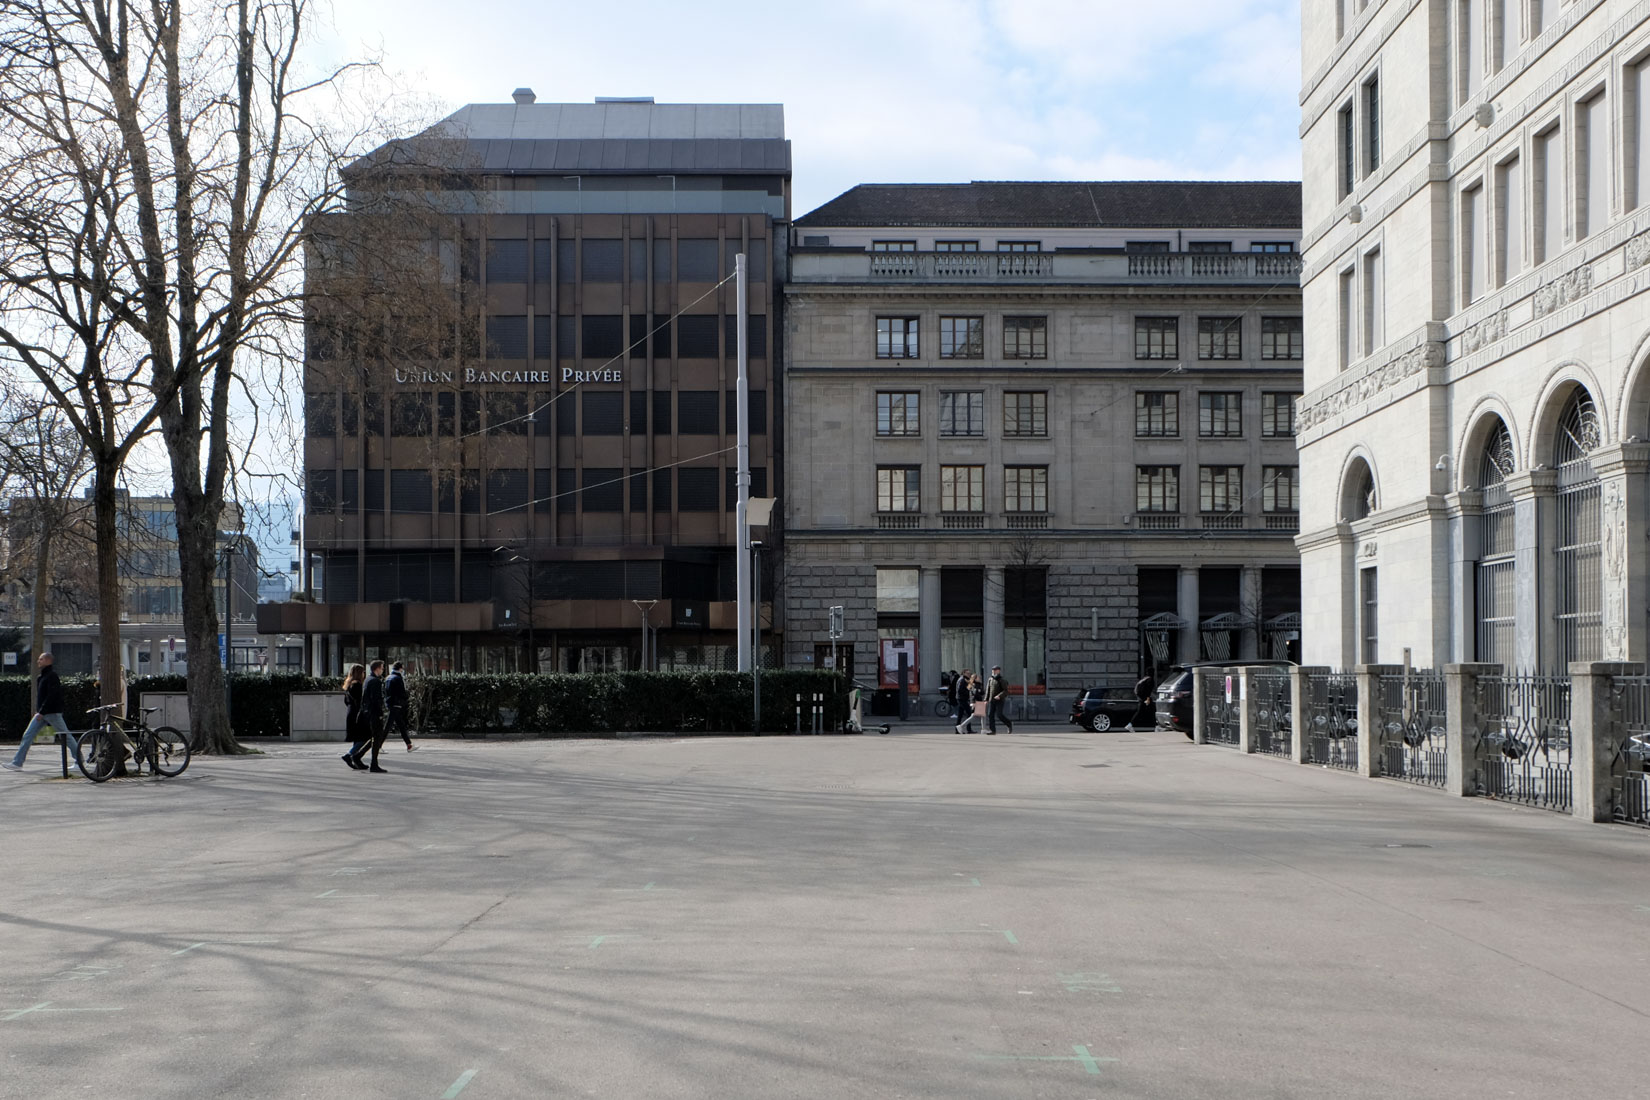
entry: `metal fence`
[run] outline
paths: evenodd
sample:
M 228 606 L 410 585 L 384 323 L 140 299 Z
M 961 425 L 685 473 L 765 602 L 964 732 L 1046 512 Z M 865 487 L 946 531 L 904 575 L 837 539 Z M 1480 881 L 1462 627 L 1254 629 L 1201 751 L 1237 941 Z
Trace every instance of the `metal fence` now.
M 1568 677 L 1525 673 L 1481 676 L 1477 682 L 1478 743 L 1475 748 L 1475 794 L 1568 813 L 1572 804 L 1570 708 L 1572 683 Z
M 1402 673 L 1382 676 L 1378 683 L 1377 699 L 1379 707 L 1378 725 L 1381 748 L 1381 774 L 1387 777 L 1439 788 L 1446 787 L 1447 733 L 1445 680 L 1441 670 L 1408 670 Z
M 1291 757 L 1292 731 L 1292 705 L 1290 677 L 1287 673 L 1257 671 L 1250 674 L 1249 688 L 1254 696 L 1254 742 L 1256 752 Z
M 1611 766 L 1613 791 L 1612 812 L 1616 822 L 1650 827 L 1650 776 L 1645 768 L 1650 755 L 1650 676 L 1621 676 L 1614 679 L 1615 709 L 1621 723 L 1615 733 L 1619 735 L 1616 757 Z
M 1314 672 L 1307 675 L 1306 711 L 1307 727 L 1306 762 L 1350 770 L 1358 770 L 1358 698 L 1356 677 L 1353 673 Z
M 1235 694 L 1231 702 L 1227 701 L 1226 691 L 1227 673 L 1223 670 L 1204 674 L 1205 739 L 1209 742 L 1238 745 L 1240 741 L 1240 706 Z M 1236 676 L 1233 672 L 1232 677 L 1235 682 Z

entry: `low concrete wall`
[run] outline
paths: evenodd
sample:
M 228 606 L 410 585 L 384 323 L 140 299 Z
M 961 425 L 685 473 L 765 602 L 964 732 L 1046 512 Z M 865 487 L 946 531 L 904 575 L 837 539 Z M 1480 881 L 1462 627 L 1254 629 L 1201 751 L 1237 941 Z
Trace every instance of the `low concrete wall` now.
M 289 698 L 289 739 L 293 741 L 345 741 L 345 696 L 339 691 L 318 692 L 293 692 Z
M 142 708 L 159 707 L 158 711 L 148 716 L 150 727 L 171 726 L 186 734 L 190 732 L 189 702 L 187 693 L 157 692 L 145 692 L 140 694 L 139 703 Z

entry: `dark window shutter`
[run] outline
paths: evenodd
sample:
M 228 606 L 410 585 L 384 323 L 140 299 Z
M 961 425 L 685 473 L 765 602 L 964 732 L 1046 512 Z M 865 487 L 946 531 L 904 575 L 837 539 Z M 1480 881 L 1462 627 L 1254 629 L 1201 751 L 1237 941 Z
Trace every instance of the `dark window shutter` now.
M 552 341 L 554 318 L 547 314 L 534 315 L 532 326 L 533 358 L 538 359 L 550 359 L 552 355 Z
M 677 344 L 678 358 L 715 358 L 718 354 L 718 329 L 717 317 L 713 315 L 690 315 L 677 318 Z
M 538 513 L 548 513 L 552 511 L 555 491 L 550 468 L 537 468 L 534 473 L 534 491 L 533 510 Z
M 678 469 L 679 512 L 714 512 L 719 508 L 719 468 L 686 467 Z
M 679 239 L 677 249 L 677 281 L 682 282 L 702 282 L 715 283 L 718 279 L 718 242 L 714 239 Z
M 535 239 L 532 243 L 532 257 L 534 278 L 536 282 L 547 285 L 551 282 L 552 277 L 551 257 L 552 259 L 551 243 L 550 239 Z
M 577 318 L 570 315 L 556 317 L 556 343 L 555 356 L 560 359 L 567 359 L 576 357 Z
M 654 512 L 670 512 L 672 505 L 672 471 L 669 467 L 653 470 L 653 499 L 652 506 Z
M 460 481 L 460 511 L 465 514 L 479 514 L 481 510 L 481 490 L 480 471 L 476 469 L 463 469 Z
M 428 515 L 431 509 L 431 475 L 428 469 L 396 469 L 391 472 L 390 504 L 392 513 L 411 515 Z
M 355 469 L 344 469 L 342 473 L 342 486 L 340 496 L 341 511 L 345 514 L 358 514 L 360 505 L 359 471 Z
M 487 324 L 488 358 L 525 359 L 527 355 L 527 319 L 525 315 L 488 316 Z
M 671 435 L 672 415 L 672 393 L 667 390 L 655 390 L 653 404 L 653 421 L 652 430 L 655 435 Z
M 678 433 L 686 435 L 697 434 L 712 435 L 719 434 L 719 411 L 716 391 L 684 391 L 679 392 L 677 399 L 678 415 Z
M 583 242 L 582 273 L 584 281 L 590 283 L 617 283 L 623 280 L 623 252 L 622 241 L 615 239 L 597 239 L 585 238 Z
M 584 467 L 583 472 L 582 507 L 585 512 L 618 512 L 623 510 L 623 471 L 617 468 Z
M 528 477 L 526 469 L 493 469 L 488 472 L 486 489 L 487 493 L 487 510 L 489 514 L 501 514 L 525 510 L 528 494 Z
M 557 242 L 557 279 L 560 284 L 567 285 L 575 282 L 575 242 L 570 239 L 561 239 Z
M 554 404 L 557 434 L 561 436 L 570 436 L 576 433 L 576 393 L 571 390 L 561 392 Z
M 528 243 L 523 239 L 503 239 L 488 241 L 487 258 L 487 281 L 491 284 L 519 284 L 527 282 Z
M 589 391 L 583 393 L 583 434 L 587 436 L 600 435 L 619 435 L 623 433 L 623 394 L 611 391 Z
M 582 322 L 584 340 L 581 354 L 584 359 L 608 360 L 621 356 L 624 350 L 623 318 L 619 315 L 583 315 Z
M 629 511 L 634 513 L 645 512 L 647 508 L 647 477 L 645 471 L 638 471 L 629 476 Z
M 647 393 L 642 390 L 635 390 L 630 394 L 629 432 L 634 435 L 645 435 L 647 430 Z

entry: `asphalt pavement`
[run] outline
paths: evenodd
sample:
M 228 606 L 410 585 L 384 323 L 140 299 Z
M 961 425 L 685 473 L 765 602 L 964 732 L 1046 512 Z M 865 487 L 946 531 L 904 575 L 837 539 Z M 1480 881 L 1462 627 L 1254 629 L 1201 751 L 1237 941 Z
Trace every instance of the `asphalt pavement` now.
M 55 748 L 37 748 L 23 774 L 0 773 L 0 1097 L 610 1098 L 1649 1097 L 1641 1036 L 1650 1020 L 1650 834 L 1193 744 L 1172 732 L 1085 734 L 1061 723 L 1021 724 L 1014 735 L 960 737 L 931 719 L 878 736 L 423 742 L 419 752 L 385 751 L 385 776 L 348 771 L 333 745 L 268 745 L 263 756 L 195 759 L 182 777 L 92 783 L 57 779 Z

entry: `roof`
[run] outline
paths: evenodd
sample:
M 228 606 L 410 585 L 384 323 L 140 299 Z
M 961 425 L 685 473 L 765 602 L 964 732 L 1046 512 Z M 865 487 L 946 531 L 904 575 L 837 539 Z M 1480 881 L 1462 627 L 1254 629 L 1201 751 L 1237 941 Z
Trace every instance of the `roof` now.
M 462 108 L 436 125 L 437 131 L 474 140 L 489 139 L 542 140 L 640 140 L 785 139 L 782 104 L 661 104 L 637 102 L 471 104 Z
M 1300 229 L 1302 223 L 1300 182 L 1261 181 L 1148 181 L 1068 182 L 978 181 L 952 184 L 861 184 L 795 220 L 799 227 L 983 226 Z

